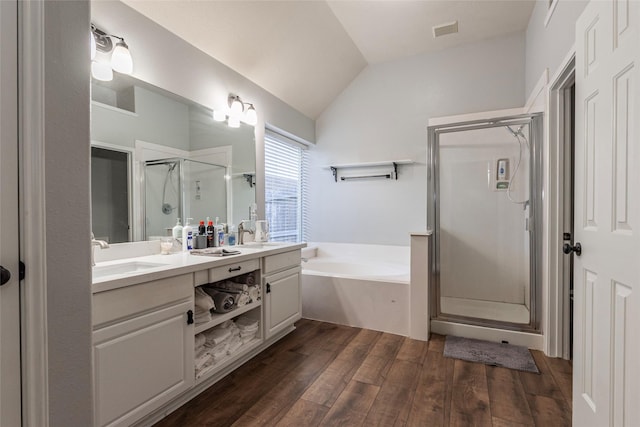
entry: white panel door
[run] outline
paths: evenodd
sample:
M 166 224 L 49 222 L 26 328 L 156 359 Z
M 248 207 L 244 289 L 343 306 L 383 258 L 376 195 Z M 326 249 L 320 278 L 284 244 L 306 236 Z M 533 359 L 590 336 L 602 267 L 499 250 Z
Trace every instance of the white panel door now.
M 19 426 L 21 422 L 20 393 L 20 346 L 19 313 L 19 281 L 18 265 L 19 261 L 18 220 L 18 152 L 17 113 L 18 109 L 17 94 L 17 1 L 0 1 L 0 26 L 1 30 L 0 57 L 0 232 L 0 264 L 5 271 L 4 278 L 8 280 L 0 288 L 0 426 Z
M 639 93 L 640 43 L 640 4 L 636 1 L 590 1 L 576 25 L 576 74 L 575 241 L 582 244 L 582 255 L 574 258 L 575 305 L 574 310 L 574 343 L 573 422 L 575 426 L 640 426 L 640 369 L 640 335 L 637 329 L 640 325 L 640 212 L 638 203 L 640 178 L 639 159 L 640 151 L 638 109 Z

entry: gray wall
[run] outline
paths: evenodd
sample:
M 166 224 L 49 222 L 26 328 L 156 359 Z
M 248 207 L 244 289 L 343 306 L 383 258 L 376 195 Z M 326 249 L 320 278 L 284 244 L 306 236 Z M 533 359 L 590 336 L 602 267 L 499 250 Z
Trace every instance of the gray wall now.
M 547 1 L 537 1 L 531 16 L 526 33 L 526 84 L 525 93 L 529 95 L 540 78 L 545 68 L 549 68 L 550 78 L 554 74 L 574 43 L 575 37 L 575 22 L 586 6 L 587 2 L 580 0 L 559 0 L 551 19 L 545 28 L 544 23 L 547 12 Z
M 49 426 L 54 427 L 87 426 L 93 425 L 91 314 L 90 230 L 89 167 L 89 65 L 88 32 L 90 8 L 87 1 L 44 1 L 45 65 L 44 75 L 45 105 L 45 169 L 44 173 L 46 205 L 46 259 L 48 342 L 48 389 Z
M 348 242 L 401 245 L 409 245 L 409 232 L 426 229 L 426 155 L 428 118 L 434 117 L 523 106 L 524 102 L 524 34 L 516 35 L 367 67 L 318 119 L 316 128 L 317 144 L 311 150 L 310 191 L 310 237 L 312 241 Z M 367 180 L 335 183 L 327 166 L 334 163 L 350 163 L 411 158 L 415 164 L 400 167 L 398 180 Z M 355 168 L 347 173 L 359 174 Z

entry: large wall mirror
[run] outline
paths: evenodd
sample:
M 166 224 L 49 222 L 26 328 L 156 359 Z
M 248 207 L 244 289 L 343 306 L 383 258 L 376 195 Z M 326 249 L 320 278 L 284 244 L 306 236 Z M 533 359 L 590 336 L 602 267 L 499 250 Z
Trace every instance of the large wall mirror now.
M 229 128 L 226 123 L 214 121 L 210 109 L 129 76 L 116 74 L 111 82 L 92 81 L 91 127 L 92 205 L 92 230 L 97 238 L 113 243 L 152 239 L 166 234 L 176 223 L 177 218 L 193 218 L 195 225 L 208 217 L 225 224 L 237 224 L 243 219 L 248 219 L 250 205 L 255 204 L 255 140 L 253 127 L 242 123 L 239 128 Z

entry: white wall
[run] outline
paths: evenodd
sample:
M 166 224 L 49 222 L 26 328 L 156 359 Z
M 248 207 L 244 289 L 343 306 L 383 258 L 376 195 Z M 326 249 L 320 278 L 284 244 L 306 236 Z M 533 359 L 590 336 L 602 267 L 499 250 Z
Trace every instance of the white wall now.
M 49 427 L 88 426 L 93 425 L 92 353 L 91 326 L 90 216 L 89 181 L 89 74 L 88 47 L 89 3 L 82 1 L 58 2 L 44 1 L 44 60 L 45 168 L 44 173 L 46 208 L 46 235 L 37 244 L 46 244 L 47 333 L 48 381 Z
M 556 71 L 574 43 L 575 37 L 575 22 L 586 6 L 587 2 L 582 0 L 559 0 L 546 28 L 544 24 L 547 13 L 547 1 L 537 1 L 531 16 L 526 33 L 526 81 L 525 92 L 528 96 L 534 88 L 545 68 L 549 69 L 551 76 Z
M 515 35 L 367 67 L 318 119 L 316 128 L 317 144 L 311 150 L 310 190 L 311 194 L 310 237 L 312 241 L 349 242 L 403 245 L 409 245 L 409 232 L 426 229 L 426 155 L 428 118 L 479 111 L 521 107 L 524 103 L 524 34 Z M 367 180 L 335 183 L 329 170 L 322 167 L 335 163 L 350 163 L 411 158 L 417 163 L 400 167 L 398 180 Z

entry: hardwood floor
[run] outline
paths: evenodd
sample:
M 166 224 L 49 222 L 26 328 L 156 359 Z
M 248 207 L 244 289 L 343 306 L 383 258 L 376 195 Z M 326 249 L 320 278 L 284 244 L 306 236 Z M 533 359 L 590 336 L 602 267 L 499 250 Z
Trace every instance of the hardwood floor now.
M 532 351 L 541 374 L 533 374 L 443 357 L 444 337 L 436 335 L 428 343 L 390 334 L 303 319 L 296 324 L 296 330 L 179 409 L 158 423 L 155 427 L 222 426 L 468 426 L 516 427 L 521 426 L 571 426 L 571 363 L 564 360 L 547 358 L 540 352 Z

